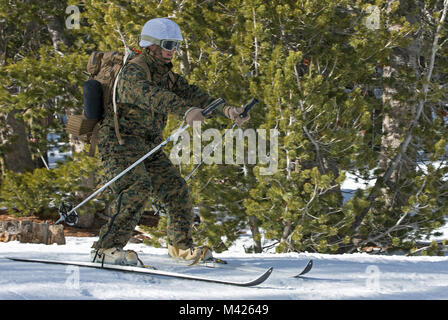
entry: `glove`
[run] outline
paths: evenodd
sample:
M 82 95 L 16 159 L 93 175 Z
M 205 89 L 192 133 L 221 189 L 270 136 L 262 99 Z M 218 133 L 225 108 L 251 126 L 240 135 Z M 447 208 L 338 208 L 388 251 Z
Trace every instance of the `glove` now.
M 246 117 L 242 118 L 241 119 L 240 115 L 244 110 L 244 108 L 237 108 L 229 106 L 225 106 L 223 109 L 223 112 L 226 117 L 234 121 L 237 125 L 241 126 L 244 123 L 250 119 L 250 115 L 248 113 Z
M 204 122 L 205 121 L 205 117 L 202 114 L 203 109 L 193 107 L 188 110 L 187 111 L 184 118 L 188 125 L 193 126 L 193 122 L 196 121 Z

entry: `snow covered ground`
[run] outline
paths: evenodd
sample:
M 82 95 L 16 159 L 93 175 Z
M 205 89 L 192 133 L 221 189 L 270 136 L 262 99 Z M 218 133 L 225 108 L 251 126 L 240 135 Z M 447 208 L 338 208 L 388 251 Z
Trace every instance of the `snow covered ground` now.
M 67 237 L 67 245 L 22 244 L 18 242 L 0 243 L 0 300 L 108 299 L 181 300 L 307 300 L 372 299 L 376 300 L 397 299 L 403 300 L 414 299 L 448 299 L 448 257 L 416 257 L 358 254 L 331 255 L 311 253 L 291 254 L 247 254 L 243 252 L 241 241 L 225 253 L 217 255 L 240 269 L 217 269 L 196 266 L 190 267 L 178 264 L 167 264 L 166 249 L 158 249 L 139 244 L 130 244 L 126 248 L 136 250 L 143 261 L 148 264 L 153 264 L 160 269 L 238 281 L 246 281 L 256 277 L 258 271 L 273 266 L 275 271 L 266 282 L 255 287 L 246 288 L 167 278 L 158 276 L 134 274 L 71 266 L 16 262 L 5 258 L 9 256 L 18 257 L 87 261 L 89 256 L 90 247 L 95 238 Z M 306 263 L 309 259 L 313 259 L 314 266 L 311 272 L 301 279 L 292 278 Z M 243 266 L 252 269 L 243 271 Z

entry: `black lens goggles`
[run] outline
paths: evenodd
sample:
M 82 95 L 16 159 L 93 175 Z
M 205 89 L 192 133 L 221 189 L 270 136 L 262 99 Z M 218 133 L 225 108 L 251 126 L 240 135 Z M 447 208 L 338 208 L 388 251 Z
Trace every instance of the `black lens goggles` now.
M 144 40 L 155 44 L 168 51 L 170 51 L 177 50 L 180 46 L 181 41 L 173 39 L 166 39 L 160 40 L 147 35 L 141 35 L 139 40 Z

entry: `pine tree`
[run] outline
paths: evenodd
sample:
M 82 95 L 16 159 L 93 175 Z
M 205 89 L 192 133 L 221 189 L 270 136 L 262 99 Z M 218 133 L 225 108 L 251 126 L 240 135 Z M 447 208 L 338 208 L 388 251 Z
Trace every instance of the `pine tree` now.
M 390 40 L 407 29 L 396 48 L 392 49 L 387 61 L 384 61 L 383 76 L 384 89 L 383 100 L 383 134 L 375 185 L 366 196 L 367 202 L 356 218 L 353 229 L 363 240 L 360 245 L 369 242 L 379 243 L 385 246 L 412 248 L 423 235 L 428 236 L 432 231 L 443 223 L 443 212 L 447 210 L 444 201 L 446 197 L 446 189 L 441 179 L 446 169 L 443 160 L 438 167 L 427 161 L 437 161 L 446 154 L 445 146 L 446 124 L 441 112 L 446 101 L 443 96 L 443 79 L 446 75 L 446 58 L 439 51 L 439 46 L 446 38 L 442 27 L 448 5 L 446 1 L 431 2 L 417 1 L 410 3 L 384 2 L 386 23 L 384 29 Z M 428 170 L 422 170 L 422 166 L 428 166 Z
M 258 185 L 250 191 L 250 198 L 245 202 L 248 211 L 260 220 L 266 238 L 279 241 L 278 251 L 308 249 L 324 251 L 339 249 L 334 243 L 341 240 L 340 232 L 346 225 L 341 209 L 342 201 L 339 184 L 343 176 L 339 171 L 341 165 L 347 165 L 349 157 L 341 151 L 355 147 L 358 140 L 347 141 L 344 136 L 357 134 L 363 124 L 362 119 L 353 122 L 353 114 L 360 113 L 367 108 L 359 92 L 353 91 L 351 97 L 343 90 L 355 78 L 353 69 L 346 67 L 354 54 L 349 47 L 340 45 L 348 40 L 343 31 L 350 27 L 350 16 L 340 7 L 331 2 L 298 4 L 286 1 L 278 4 L 268 15 L 258 6 L 255 12 L 261 15 L 259 23 L 261 30 L 269 30 L 269 36 L 262 43 L 258 70 L 259 88 L 263 90 L 263 100 L 266 105 L 266 118 L 260 127 L 279 130 L 279 169 L 272 175 L 259 175 L 259 167 L 255 169 Z M 356 71 L 359 77 L 365 74 L 367 70 L 363 67 Z
M 11 209 L 25 208 L 18 213 L 25 214 L 56 214 L 56 209 L 60 202 L 69 197 L 82 196 L 83 192 L 90 192 L 82 185 L 74 188 L 73 193 L 66 193 L 59 190 L 55 194 L 54 189 L 59 178 L 72 187 L 75 182 L 64 170 L 46 172 L 43 161 L 48 162 L 47 153 L 54 143 L 67 142 L 67 136 L 64 131 L 63 119 L 70 111 L 82 109 L 81 84 L 86 78 L 82 71 L 85 70 L 86 56 L 84 52 L 89 43 L 70 23 L 66 23 L 68 18 L 66 11 L 68 5 L 66 1 L 7 1 L 0 5 L 2 32 L 1 36 L 4 44 L 1 49 L 2 64 L 0 68 L 0 102 L 1 108 L 0 117 L 2 124 L 2 143 L 0 149 L 3 175 L 1 200 Z M 20 186 L 21 190 L 9 189 L 10 181 L 24 181 Z M 60 134 L 61 140 L 53 142 L 46 140 L 49 133 Z M 75 159 L 71 165 L 77 170 L 84 165 Z M 11 192 L 19 194 L 28 190 L 30 195 L 17 197 L 11 196 Z M 42 183 L 50 176 L 55 180 L 53 185 Z M 42 188 L 37 191 L 33 188 L 38 185 Z M 60 177 L 56 174 L 63 174 L 67 176 Z M 87 162 L 91 168 L 93 163 Z M 82 175 L 75 178 L 85 177 Z
M 11 129 L 17 128 L 21 131 L 19 135 L 12 130 L 3 122 L 2 144 L 3 148 L 2 155 L 6 169 L 15 169 L 7 163 L 18 165 L 25 159 L 27 163 L 14 171 L 32 170 L 36 166 L 43 167 L 43 163 L 38 163 L 42 156 L 46 157 L 48 146 L 46 137 L 50 130 L 62 131 L 62 123 L 55 120 L 57 116 L 61 119 L 67 110 L 78 108 L 82 105 L 79 87 L 81 81 L 84 77 L 81 69 L 85 63 L 82 53 L 84 42 L 74 40 L 74 35 L 70 36 L 69 31 L 64 29 L 63 25 L 67 3 L 59 1 L 48 1 L 43 4 L 38 1 L 12 1 L 2 4 L 1 8 L 3 37 L 5 45 L 2 49 L 2 59 L 3 63 L 1 69 L 0 103 L 2 107 L 1 117 L 12 124 Z M 10 149 L 12 144 L 23 147 Z M 31 158 L 40 159 L 32 162 Z

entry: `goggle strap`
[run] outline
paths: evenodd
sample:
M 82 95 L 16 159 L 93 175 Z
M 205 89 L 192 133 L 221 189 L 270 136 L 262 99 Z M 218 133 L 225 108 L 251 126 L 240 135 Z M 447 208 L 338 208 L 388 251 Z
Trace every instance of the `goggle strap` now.
M 162 42 L 167 41 L 174 41 L 180 43 L 180 41 L 179 40 L 171 39 L 166 39 L 160 40 L 155 38 L 148 35 L 140 35 L 140 40 L 142 40 L 150 42 L 162 47 Z
M 155 38 L 148 35 L 140 35 L 140 40 L 142 40 L 150 42 L 155 44 L 160 45 L 161 41 L 161 40 Z

